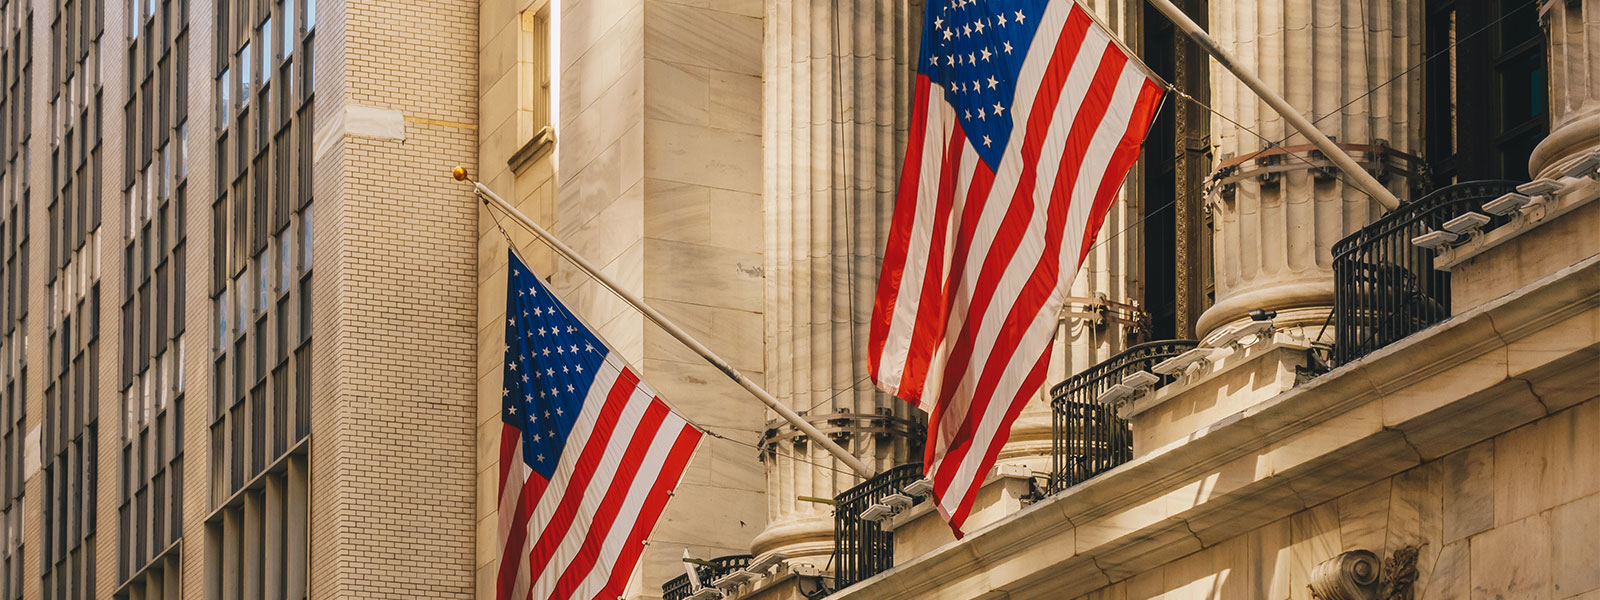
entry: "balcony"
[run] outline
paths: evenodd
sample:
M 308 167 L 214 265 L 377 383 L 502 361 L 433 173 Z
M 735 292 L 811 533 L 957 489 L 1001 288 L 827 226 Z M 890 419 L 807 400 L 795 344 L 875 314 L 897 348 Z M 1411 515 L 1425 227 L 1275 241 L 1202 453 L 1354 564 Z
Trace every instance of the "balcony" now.
M 1156 378 L 1148 387 L 1154 389 L 1170 383 L 1175 377 L 1151 373 L 1155 365 L 1196 347 L 1197 342 L 1189 340 L 1167 340 L 1136 345 L 1052 387 L 1052 469 L 1047 490 L 1052 494 L 1078 484 L 1127 461 L 1132 458 L 1133 438 L 1128 421 L 1117 416 L 1115 405 L 1102 402 L 1102 398 L 1119 386 L 1128 386 L 1124 382 L 1129 376 L 1142 371 Z
M 710 564 L 696 564 L 694 568 L 703 589 L 724 576 L 738 571 L 748 566 L 752 560 L 752 556 L 747 554 L 725 556 L 703 561 Z M 694 597 L 697 591 L 686 572 L 662 585 L 663 600 L 686 600 Z
M 1451 314 L 1450 273 L 1434 268 L 1434 251 L 1415 245 L 1412 240 L 1431 232 L 1444 231 L 1446 223 L 1468 213 L 1481 211 L 1484 203 L 1516 190 L 1516 182 L 1492 180 L 1450 185 L 1404 205 L 1335 244 L 1333 249 L 1335 282 L 1334 328 L 1336 339 L 1333 355 L 1335 364 L 1346 364 L 1447 318 Z M 1510 221 L 1513 217 L 1485 215 L 1489 221 L 1478 228 L 1486 231 Z
M 871 577 L 894 566 L 894 532 L 881 530 L 878 521 L 888 514 L 873 515 L 869 509 L 883 510 L 885 499 L 893 495 L 899 495 L 894 499 L 906 504 L 901 510 L 922 501 L 922 495 L 905 493 L 906 486 L 923 478 L 923 467 L 921 463 L 909 463 L 896 466 L 836 496 L 834 516 L 835 526 L 834 544 L 835 574 L 835 589 L 842 589 L 854 583 Z M 873 519 L 862 518 L 865 512 Z

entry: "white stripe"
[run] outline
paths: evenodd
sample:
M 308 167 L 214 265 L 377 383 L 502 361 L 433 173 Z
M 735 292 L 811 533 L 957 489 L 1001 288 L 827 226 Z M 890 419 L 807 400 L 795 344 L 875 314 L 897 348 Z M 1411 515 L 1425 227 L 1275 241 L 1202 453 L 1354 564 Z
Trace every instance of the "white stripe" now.
M 954 109 L 943 100 L 944 88 L 933 83 L 929 88 L 927 121 L 925 127 L 914 219 L 903 266 L 899 289 L 879 364 L 879 385 L 893 395 L 898 395 L 911 340 L 911 333 L 916 320 L 925 275 L 933 267 L 928 262 L 936 210 L 943 155 L 953 129 L 948 124 L 955 122 Z M 964 157 L 970 150 L 964 148 Z
M 636 388 L 629 398 L 594 470 L 593 475 L 582 492 L 573 519 L 543 570 L 537 576 L 533 588 L 535 598 L 546 598 L 552 594 L 558 578 L 574 558 L 608 489 L 614 480 L 627 448 L 635 436 L 653 396 L 647 389 Z M 566 491 L 552 486 L 551 490 L 558 493 L 547 493 L 541 504 L 548 498 L 552 512 Z M 582 446 L 572 446 L 570 442 L 563 456 L 571 455 L 575 458 L 581 452 Z M 544 528 L 530 529 L 530 534 L 542 532 Z
M 973 365 L 980 365 L 988 359 L 986 349 L 993 345 L 994 323 L 1004 319 L 1004 310 L 995 310 L 1007 306 L 1042 254 L 1049 197 L 1073 121 L 1087 94 L 1107 48 L 1111 47 L 1109 37 L 1091 25 L 1065 83 L 1045 138 L 1041 143 L 1035 188 L 1031 198 L 1033 208 L 1015 253 L 1006 265 L 981 323 L 977 325 L 968 362 L 958 373 L 959 378 L 956 382 L 944 381 L 942 385 L 955 384 L 959 386 L 944 414 L 964 416 L 971 407 L 977 376 Z M 1006 210 L 1004 206 L 990 206 L 984 211 L 965 270 L 961 289 L 951 292 L 970 297 L 977 285 L 986 259 L 996 238 Z M 962 330 L 975 328 L 967 320 L 970 306 L 959 301 L 954 304 L 946 332 L 947 339 L 954 340 Z M 1004 182 L 997 179 L 990 196 L 1003 204 L 1009 203 L 1017 188 L 1021 173 L 1019 168 Z M 958 423 L 942 425 L 935 439 L 936 454 L 942 455 L 949 450 L 950 439 L 960 427 Z M 1014 146 L 1020 149 L 1022 142 L 1014 139 Z M 1012 163 L 1022 162 L 1019 155 Z
M 498 510 L 499 525 L 497 530 L 500 534 L 503 543 L 511 528 L 516 504 L 521 495 L 530 471 L 522 459 L 523 443 L 519 435 L 509 464 L 501 466 L 508 471 L 505 480 L 505 486 L 501 493 Z
M 1005 413 L 1054 332 L 1047 322 L 1052 320 L 1062 305 L 1062 295 L 1072 279 L 1065 276 L 1068 269 L 1075 269 L 1086 223 L 1096 194 L 1119 142 L 1125 134 L 1146 77 L 1130 62 L 1120 75 L 1107 111 L 1086 150 L 1077 181 L 1072 190 L 1065 233 L 1059 255 L 1062 273 L 1050 295 L 1031 319 L 1023 337 L 1014 348 L 996 348 L 995 343 L 1007 315 L 986 315 L 980 329 L 967 379 L 976 382 L 984 366 L 997 354 L 1011 353 L 980 423 L 974 430 L 973 444 L 951 482 L 973 482 L 967 493 L 946 494 L 945 502 L 976 492 L 981 474 L 976 472 L 989 445 L 995 442 Z M 1036 266 L 1038 258 L 1025 263 L 1013 262 L 996 293 L 997 298 L 1015 298 Z M 1042 232 L 1036 243 L 1043 244 Z
M 556 507 L 573 474 L 578 457 L 592 432 L 610 391 L 616 384 L 624 365 L 620 357 L 613 352 L 608 352 L 603 363 L 596 370 L 595 378 L 586 396 L 582 408 L 568 435 L 565 447 L 545 491 L 531 513 L 527 525 L 530 549 L 537 540 L 537 534 L 545 528 L 553 516 Z
M 643 460 L 639 470 L 618 513 L 599 550 L 599 555 L 594 567 L 576 588 L 572 598 L 589 599 L 599 593 L 612 574 L 613 569 L 628 540 L 628 536 L 639 519 L 641 511 L 650 491 L 661 477 L 666 476 L 664 471 L 670 452 L 687 425 L 683 419 L 674 413 L 669 412 Z

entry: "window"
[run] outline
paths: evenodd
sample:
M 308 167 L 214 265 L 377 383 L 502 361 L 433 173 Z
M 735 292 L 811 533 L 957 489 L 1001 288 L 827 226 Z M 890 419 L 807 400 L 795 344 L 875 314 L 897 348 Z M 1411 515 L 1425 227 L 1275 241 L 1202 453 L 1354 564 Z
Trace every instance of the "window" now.
M 187 22 L 180 10 L 178 19 L 138 19 L 138 33 L 128 41 L 128 81 L 142 81 L 131 90 L 125 113 L 141 117 L 128 121 L 128 172 L 134 177 L 124 190 L 130 210 L 125 240 L 125 295 L 122 302 L 123 340 L 121 396 L 123 403 L 119 441 L 120 482 L 118 499 L 117 596 L 128 597 L 132 590 L 177 590 L 178 541 L 182 532 L 184 440 L 182 432 L 187 410 L 181 382 L 185 324 L 184 316 L 186 231 L 181 220 L 188 187 L 183 167 L 175 164 L 175 139 L 185 126 L 187 75 Z M 147 5 L 152 14 L 170 15 L 172 0 Z
M 222 44 L 215 73 L 222 89 L 237 74 L 236 101 L 218 100 L 222 116 L 214 141 L 218 161 L 216 196 L 211 199 L 214 241 L 210 292 L 217 336 L 211 345 L 213 396 L 207 419 L 210 436 L 210 510 L 205 522 L 207 593 L 224 598 L 303 597 L 307 591 L 309 389 L 298 384 L 309 379 L 309 368 L 310 336 L 291 335 L 298 323 L 308 323 L 310 269 L 293 259 L 302 243 L 297 234 L 310 220 L 310 134 L 314 98 L 310 86 L 292 84 L 312 80 L 310 0 L 255 0 L 219 5 L 217 29 L 235 37 Z
M 0 600 L 21 600 L 24 586 L 24 471 L 27 383 L 29 379 L 27 356 L 22 347 L 30 296 L 27 287 L 29 220 L 26 177 L 0 177 Z M 8 174 L 25 172 L 28 144 L 26 116 L 28 83 L 32 73 L 32 25 L 25 1 L 7 0 L 0 3 L 0 81 L 0 163 Z
M 518 84 L 522 91 L 519 95 L 518 134 L 523 143 L 535 142 L 547 128 L 553 128 L 552 115 L 554 100 L 552 93 L 551 61 L 554 48 L 550 34 L 550 21 L 555 2 L 551 2 L 540 8 L 524 11 L 520 16 L 520 34 L 518 42 Z
M 1548 134 L 1547 70 L 1545 56 L 1545 39 L 1540 30 L 1537 0 L 1430 0 L 1426 7 L 1425 57 L 1433 57 L 1424 68 L 1424 111 L 1427 157 L 1434 188 L 1466 180 L 1498 179 L 1529 180 L 1527 168 L 1532 149 Z
M 42 528 L 39 538 L 43 598 L 50 600 L 88 597 L 95 590 L 98 480 L 99 315 L 100 295 L 98 268 L 91 266 L 97 237 L 101 234 L 99 201 L 102 104 L 98 61 L 102 0 L 56 0 L 52 4 L 50 102 L 53 116 L 49 140 L 50 173 L 48 199 L 50 263 L 46 270 L 50 300 L 45 329 L 47 342 L 42 429 Z

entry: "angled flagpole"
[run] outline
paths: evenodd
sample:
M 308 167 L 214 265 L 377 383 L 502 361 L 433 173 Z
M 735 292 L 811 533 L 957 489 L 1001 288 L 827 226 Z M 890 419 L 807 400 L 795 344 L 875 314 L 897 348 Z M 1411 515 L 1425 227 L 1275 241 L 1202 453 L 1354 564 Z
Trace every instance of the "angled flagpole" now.
M 1162 12 L 1181 30 L 1209 53 L 1224 67 L 1228 69 L 1299 132 L 1304 135 L 1361 189 L 1388 209 L 1393 210 L 1399 207 L 1399 200 L 1349 155 L 1283 99 L 1269 88 L 1252 70 L 1240 64 L 1225 50 L 1218 45 L 1210 36 L 1169 0 L 1147 0 L 1150 4 Z
M 676 339 L 699 355 L 774 411 L 847 465 L 863 478 L 871 478 L 876 472 L 865 463 L 847 451 L 789 407 L 780 402 L 768 392 L 665 316 L 605 274 L 575 251 L 480 182 L 473 180 L 473 184 L 482 197 L 519 222 L 552 248 L 594 279 L 612 291 Z M 467 171 L 462 167 L 456 167 L 452 174 L 457 181 L 469 181 Z

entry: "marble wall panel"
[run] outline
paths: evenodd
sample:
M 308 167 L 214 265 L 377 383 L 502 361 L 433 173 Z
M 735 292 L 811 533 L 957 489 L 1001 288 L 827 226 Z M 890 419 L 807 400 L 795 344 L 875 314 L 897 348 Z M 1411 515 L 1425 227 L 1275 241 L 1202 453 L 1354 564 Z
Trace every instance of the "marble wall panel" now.
M 1551 598 L 1551 546 L 1550 525 L 1547 513 L 1540 513 L 1514 522 L 1499 524 L 1493 529 L 1470 539 L 1471 599 L 1476 600 L 1523 599 L 1534 600 Z

